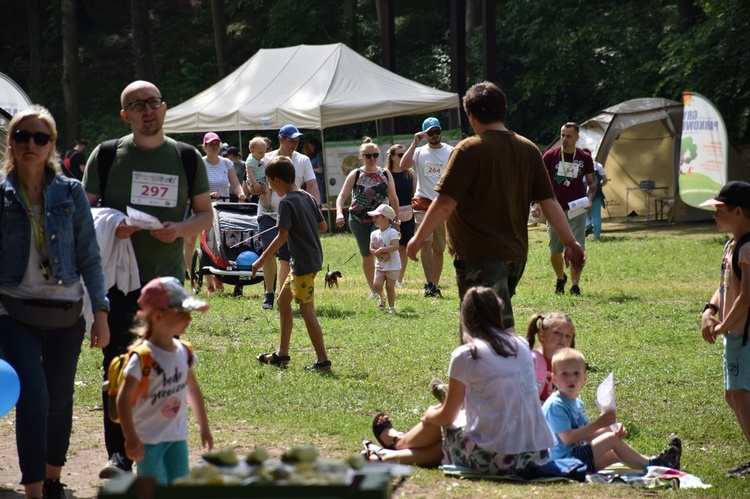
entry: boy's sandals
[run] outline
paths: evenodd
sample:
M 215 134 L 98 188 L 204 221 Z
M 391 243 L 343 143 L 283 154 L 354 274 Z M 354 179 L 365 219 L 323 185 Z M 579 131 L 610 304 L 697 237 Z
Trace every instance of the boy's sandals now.
M 324 372 L 330 371 L 332 367 L 332 364 L 330 360 L 323 361 L 317 361 L 313 364 L 305 367 L 306 370 Z
M 366 439 L 362 441 L 364 449 L 360 452 L 366 461 L 383 461 L 383 456 L 382 458 L 381 452 L 383 449 L 374 444 L 371 440 Z M 377 459 L 371 459 L 373 455 Z
M 381 412 L 374 417 L 372 425 L 373 433 L 377 440 L 384 449 L 395 450 L 395 446 L 399 437 L 404 434 L 399 432 L 399 435 L 393 437 L 387 436 L 385 438 L 391 441 L 384 440 L 380 436 L 385 432 L 393 428 L 388 416 Z
M 269 364 L 278 367 L 282 368 L 286 368 L 288 363 L 290 360 L 290 356 L 286 355 L 280 356 L 275 352 L 260 354 L 257 358 L 258 361 L 264 364 Z

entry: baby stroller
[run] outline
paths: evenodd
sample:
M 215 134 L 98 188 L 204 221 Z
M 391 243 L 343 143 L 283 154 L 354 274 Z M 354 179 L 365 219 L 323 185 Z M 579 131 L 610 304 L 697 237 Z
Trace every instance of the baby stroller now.
M 246 203 L 215 202 L 213 206 L 214 217 L 212 226 L 201 233 L 199 247 L 193 253 L 190 276 L 192 292 L 199 295 L 203 282 L 203 276 L 211 274 L 222 283 L 235 286 L 234 296 L 241 296 L 243 285 L 257 283 L 263 281 L 263 273 L 260 269 L 254 278 L 250 267 L 239 267 L 236 262 L 239 255 L 247 251 L 252 251 L 259 255 L 263 252 L 261 242 L 258 237 L 257 204 Z

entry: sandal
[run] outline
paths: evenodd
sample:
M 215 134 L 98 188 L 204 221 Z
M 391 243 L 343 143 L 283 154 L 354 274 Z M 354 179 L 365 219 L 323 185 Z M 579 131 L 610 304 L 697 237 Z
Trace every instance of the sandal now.
M 398 439 L 404 433 L 399 433 L 399 435 L 393 437 L 390 443 L 387 443 L 381 439 L 381 434 L 385 431 L 393 428 L 393 427 L 388 417 L 385 413 L 380 412 L 374 417 L 372 425 L 373 433 L 377 440 L 384 449 L 394 450 Z
M 372 441 L 367 439 L 363 440 L 363 449 L 360 454 L 363 456 L 366 461 L 374 461 L 370 458 L 374 455 L 377 459 L 377 461 L 383 461 L 383 458 L 381 454 L 382 448 L 377 447 Z
M 290 360 L 290 356 L 286 355 L 280 356 L 275 352 L 260 354 L 257 358 L 258 361 L 264 364 L 269 364 L 278 367 L 282 368 L 286 368 L 288 363 Z M 268 360 L 269 355 L 272 359 Z
M 313 364 L 305 367 L 306 370 L 323 372 L 330 371 L 332 367 L 332 364 L 330 360 L 323 361 L 317 361 Z

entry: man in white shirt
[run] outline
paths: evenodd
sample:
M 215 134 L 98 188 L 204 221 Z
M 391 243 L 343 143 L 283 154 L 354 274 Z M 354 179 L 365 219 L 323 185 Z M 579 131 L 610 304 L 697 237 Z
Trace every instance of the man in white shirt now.
M 296 172 L 295 183 L 298 187 L 303 188 L 309 193 L 320 203 L 320 196 L 315 175 L 309 158 L 296 150 L 299 144 L 300 139 L 304 139 L 304 134 L 300 133 L 296 126 L 289 124 L 282 126 L 279 132 L 279 149 L 267 153 L 262 160 L 263 166 L 279 155 L 291 158 Z M 268 247 L 278 233 L 276 228 L 280 197 L 275 192 L 271 194 L 270 207 L 264 207 L 261 202 L 258 211 L 258 218 L 259 232 L 269 230 L 261 235 L 261 241 L 264 249 Z M 274 296 L 274 281 L 276 277 L 276 259 L 270 259 L 263 265 L 265 296 L 262 308 L 269 309 L 273 307 Z M 279 267 L 279 287 L 283 285 L 290 271 L 290 254 L 286 244 L 277 253 L 280 262 Z M 253 194 L 260 194 L 260 192 L 253 192 Z
M 434 189 L 444 169 L 453 150 L 452 146 L 442 142 L 441 125 L 437 118 L 429 117 L 422 123 L 422 131 L 414 134 L 414 140 L 404 154 L 400 164 L 403 169 L 414 168 L 417 178 L 417 186 L 415 196 L 419 202 L 413 203 L 415 220 L 417 231 L 431 202 L 437 197 L 437 193 Z M 424 297 L 434 296 L 441 297 L 441 292 L 438 286 L 443 266 L 443 256 L 446 245 L 446 232 L 445 225 L 443 221 L 423 242 L 420 252 L 422 265 L 426 281 L 424 288 Z M 426 146 L 417 147 L 424 138 L 427 142 Z

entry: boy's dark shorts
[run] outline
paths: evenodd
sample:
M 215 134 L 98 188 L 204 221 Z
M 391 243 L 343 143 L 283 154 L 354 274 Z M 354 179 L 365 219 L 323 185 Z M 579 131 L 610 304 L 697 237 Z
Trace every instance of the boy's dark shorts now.
M 586 465 L 589 472 L 595 472 L 597 471 L 595 467 L 593 450 L 591 445 L 592 444 L 588 443 L 583 445 L 575 446 L 572 451 L 571 456 L 580 460 Z

